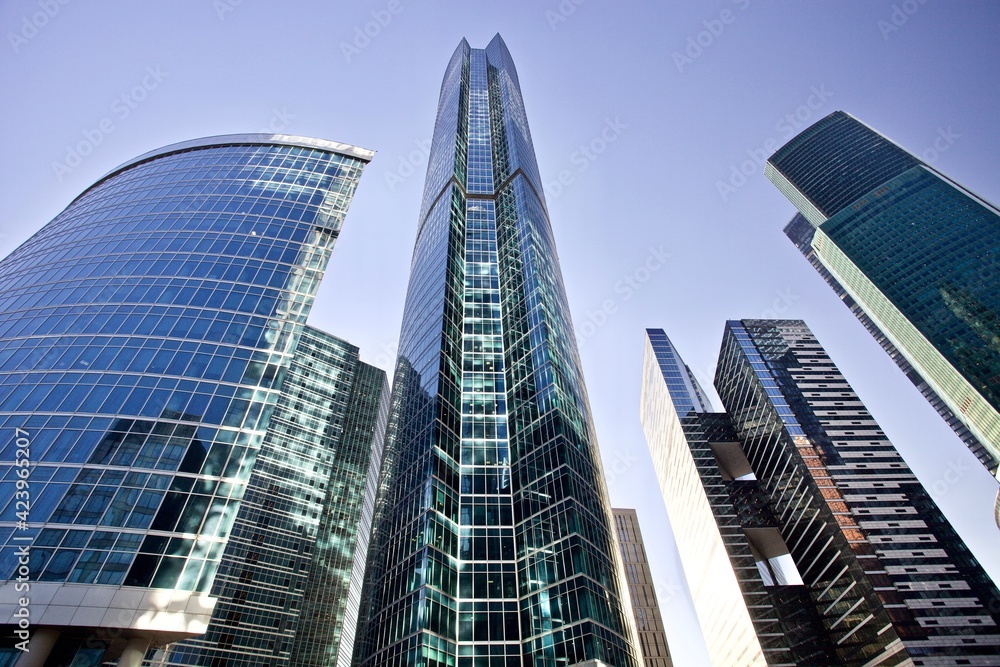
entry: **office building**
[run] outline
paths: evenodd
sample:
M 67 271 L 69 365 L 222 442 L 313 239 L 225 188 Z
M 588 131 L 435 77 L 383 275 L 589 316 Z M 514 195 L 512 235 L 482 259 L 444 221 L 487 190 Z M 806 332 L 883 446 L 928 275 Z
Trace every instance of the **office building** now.
M 800 211 L 785 228 L 787 235 L 989 471 L 997 475 L 1000 455 L 1000 210 L 846 113 L 837 110 L 800 133 L 770 157 L 764 173 Z
M 713 667 L 756 667 L 804 664 L 837 664 L 821 660 L 829 657 L 823 645 L 817 646 L 816 618 L 811 605 L 801 604 L 806 594 L 786 556 L 788 550 L 777 531 L 776 519 L 740 450 L 739 441 L 727 414 L 714 410 L 702 388 L 663 330 L 650 328 L 646 331 L 640 416 L 696 614 Z
M 388 410 L 388 386 L 384 372 L 359 361 L 359 348 L 307 326 L 298 344 L 229 537 L 211 595 L 218 599 L 206 635 L 167 646 L 150 654 L 149 665 L 201 665 L 208 667 L 335 665 L 341 651 L 350 659 L 358 600 L 347 595 L 350 586 L 360 587 Z
M 646 426 L 654 459 L 682 460 L 685 447 L 691 463 L 666 470 L 665 500 L 673 522 L 677 507 L 709 504 L 729 555 L 730 567 L 703 567 L 692 575 L 684 568 L 692 588 L 733 572 L 745 592 L 744 599 L 762 648 L 764 661 L 718 662 L 712 664 L 991 665 L 1000 651 L 1000 593 L 904 462 L 808 328 L 801 321 L 747 320 L 727 322 L 715 382 L 726 411 L 726 428 L 712 430 L 691 425 L 718 416 L 698 414 L 697 406 L 684 417 L 661 400 L 680 390 L 679 404 L 690 403 L 674 373 L 661 373 L 657 398 L 644 401 L 644 421 L 661 420 L 660 431 L 684 434 L 667 440 Z M 647 370 L 655 360 L 666 336 L 657 331 L 647 342 Z M 652 395 L 656 373 L 646 370 Z M 683 558 L 684 534 L 677 535 Z
M 30 585 L 30 651 L 6 650 L 21 665 L 117 660 L 122 667 L 138 666 L 148 648 L 204 634 L 217 601 L 212 592 L 220 561 L 323 272 L 363 168 L 373 153 L 344 144 L 284 135 L 231 135 L 184 142 L 147 153 L 116 168 L 75 199 L 66 209 L 0 263 L 0 429 L 28 442 L 6 438 L 0 452 L 0 572 L 0 618 L 8 635 L 18 628 L 20 584 Z M 15 502 L 15 472 L 27 457 L 29 510 L 21 517 Z M 29 564 L 18 562 L 27 548 Z
M 662 619 L 657 592 L 658 587 L 652 576 L 635 509 L 612 508 L 630 598 L 633 616 L 638 634 L 644 667 L 672 667 L 667 640 Z
M 384 492 L 378 503 L 362 606 L 365 624 L 356 641 L 355 664 L 442 667 L 557 667 L 596 659 L 614 667 L 636 667 L 640 660 L 621 582 L 621 563 L 571 321 L 516 72 L 508 50 L 498 35 L 483 49 L 473 49 L 463 39 L 448 65 L 441 90 L 403 319 L 385 452 Z

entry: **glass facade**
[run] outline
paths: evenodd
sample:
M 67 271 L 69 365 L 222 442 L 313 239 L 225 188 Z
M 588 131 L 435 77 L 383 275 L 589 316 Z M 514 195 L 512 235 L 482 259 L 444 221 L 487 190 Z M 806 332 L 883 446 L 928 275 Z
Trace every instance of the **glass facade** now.
M 727 322 L 715 383 L 756 481 L 773 508 L 779 532 L 821 618 L 822 628 L 834 647 L 838 664 L 989 665 L 1000 650 L 1000 593 L 965 546 L 804 323 L 800 321 L 743 320 Z
M 344 416 L 331 419 L 328 427 L 337 438 L 329 469 L 329 484 L 320 520 L 314 556 L 309 571 L 302 616 L 291 654 L 290 664 L 299 667 L 349 667 L 357 628 L 357 616 L 368 546 L 389 407 L 389 388 L 385 372 L 357 360 Z M 340 391 L 346 390 L 347 384 L 340 383 Z
M 673 667 L 656 592 L 656 586 L 650 571 L 644 544 L 635 509 L 612 509 L 625 571 L 626 580 L 629 591 L 633 616 L 635 620 L 645 667 Z
M 996 268 L 1000 251 L 1000 210 L 971 193 L 844 112 L 835 112 L 801 133 L 771 157 L 765 173 L 802 213 L 789 224 L 787 233 L 959 435 L 991 473 L 997 474 L 1000 463 L 1000 271 Z
M 696 613 L 713 667 L 760 667 L 780 665 L 836 664 L 829 651 L 817 626 L 817 614 L 801 583 L 788 576 L 774 577 L 775 572 L 784 573 L 782 557 L 788 551 L 776 530 L 775 512 L 761 490 L 742 451 L 739 439 L 726 413 L 714 412 L 690 371 L 663 330 L 647 328 L 643 372 L 641 420 Z
M 362 604 L 364 624 L 358 638 L 354 664 L 476 667 L 553 666 L 598 659 L 616 667 L 631 667 L 639 663 L 619 576 L 621 569 L 604 481 L 566 299 L 517 77 L 510 55 L 499 35 L 484 49 L 473 49 L 463 40 L 449 63 L 441 90 L 401 332 L 383 477 Z
M 369 151 L 331 142 L 279 135 L 228 135 L 178 144 L 141 156 L 110 173 L 74 200 L 63 212 L 0 263 L 0 313 L 0 428 L 5 434 L 0 455 L 0 570 L 5 580 L 3 602 L 13 600 L 19 548 L 29 543 L 34 624 L 64 627 L 62 641 L 72 641 L 68 628 L 77 628 L 119 641 L 139 632 L 170 641 L 204 632 L 215 601 L 211 594 L 222 555 L 309 310 Z M 30 512 L 22 518 L 14 501 L 17 473 L 15 432 L 30 440 Z M 0 608 L 5 623 L 14 609 Z M 77 613 L 85 598 L 90 614 Z
M 817 229 L 801 214 L 796 214 L 784 230 L 786 235 L 837 294 L 902 371 L 966 445 L 987 468 L 992 470 L 994 464 L 992 456 L 976 435 L 970 431 L 965 422 L 956 415 L 942 398 L 900 351 L 837 279 L 820 260 L 812 245 Z
M 334 665 L 342 643 L 352 644 L 353 634 L 342 630 L 350 602 L 347 595 L 357 550 L 365 551 L 371 521 L 361 521 L 362 503 L 373 504 L 375 481 L 368 479 L 369 468 L 378 471 L 388 410 L 388 389 L 385 373 L 359 361 L 357 347 L 307 326 L 298 344 L 240 506 L 211 595 L 219 599 L 206 635 L 151 652 L 149 665 L 201 665 L 208 667 Z

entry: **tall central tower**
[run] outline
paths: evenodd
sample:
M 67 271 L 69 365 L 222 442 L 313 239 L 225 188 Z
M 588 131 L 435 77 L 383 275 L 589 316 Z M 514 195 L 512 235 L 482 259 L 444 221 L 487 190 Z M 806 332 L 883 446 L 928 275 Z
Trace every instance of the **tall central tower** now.
M 485 49 L 472 49 L 464 39 L 450 61 L 442 85 L 401 332 L 383 477 L 361 615 L 368 623 L 359 633 L 354 664 L 478 667 L 562 667 L 593 659 L 618 667 L 639 665 L 626 609 L 609 503 L 566 299 L 515 67 L 499 34 Z

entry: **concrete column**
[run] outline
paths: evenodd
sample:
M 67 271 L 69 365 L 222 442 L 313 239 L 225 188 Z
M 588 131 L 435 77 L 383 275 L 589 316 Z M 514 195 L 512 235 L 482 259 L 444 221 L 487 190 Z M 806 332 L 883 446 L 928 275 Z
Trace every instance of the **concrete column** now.
M 119 659 L 118 664 L 119 667 L 140 667 L 147 651 L 152 641 L 148 639 L 137 637 L 129 640 Z
M 22 654 L 16 663 L 16 667 L 43 667 L 61 633 L 60 631 L 54 628 L 43 627 L 34 629 L 31 634 L 28 646 L 28 651 Z

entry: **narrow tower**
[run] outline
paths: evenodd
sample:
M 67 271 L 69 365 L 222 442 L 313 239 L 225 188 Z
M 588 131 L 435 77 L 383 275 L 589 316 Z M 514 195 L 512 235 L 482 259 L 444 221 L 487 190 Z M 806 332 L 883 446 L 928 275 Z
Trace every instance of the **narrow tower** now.
M 638 634 L 645 667 L 673 667 L 670 655 L 655 585 L 650 569 L 645 546 L 635 509 L 613 508 L 613 512 L 631 601 L 632 610 Z
M 355 660 L 358 666 L 399 665 L 478 667 L 557 667 L 595 659 L 617 667 L 635 667 L 639 662 L 620 584 L 620 567 L 608 499 L 567 303 L 516 72 L 508 50 L 499 35 L 484 49 L 473 49 L 463 40 L 450 61 L 442 85 L 400 338 L 383 480 L 363 601 L 367 623 L 358 638 Z

